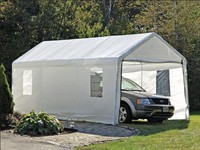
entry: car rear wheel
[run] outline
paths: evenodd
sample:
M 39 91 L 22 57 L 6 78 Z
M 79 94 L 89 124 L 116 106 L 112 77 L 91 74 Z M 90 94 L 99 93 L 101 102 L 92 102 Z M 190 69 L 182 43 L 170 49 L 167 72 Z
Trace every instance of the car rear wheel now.
M 147 119 L 149 123 L 162 123 L 163 121 L 163 119 L 155 118 L 149 118 Z
M 122 103 L 120 107 L 119 116 L 119 122 L 122 123 L 130 123 L 132 120 L 132 116 L 131 111 L 128 105 L 124 103 Z

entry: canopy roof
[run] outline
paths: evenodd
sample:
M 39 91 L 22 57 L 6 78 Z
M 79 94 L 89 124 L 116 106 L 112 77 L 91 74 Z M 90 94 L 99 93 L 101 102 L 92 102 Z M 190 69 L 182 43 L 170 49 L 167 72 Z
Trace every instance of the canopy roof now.
M 124 35 L 89 38 L 75 39 L 66 40 L 44 41 L 37 45 L 29 51 L 16 60 L 15 59 L 14 64 L 23 63 L 34 63 L 42 62 L 42 63 L 46 62 L 61 63 L 78 62 L 95 60 L 95 62 L 100 61 L 106 60 L 113 61 L 120 61 L 124 60 L 131 61 L 154 62 L 170 62 L 181 63 L 185 58 L 165 41 L 165 40 L 155 33 L 146 33 L 142 34 Z

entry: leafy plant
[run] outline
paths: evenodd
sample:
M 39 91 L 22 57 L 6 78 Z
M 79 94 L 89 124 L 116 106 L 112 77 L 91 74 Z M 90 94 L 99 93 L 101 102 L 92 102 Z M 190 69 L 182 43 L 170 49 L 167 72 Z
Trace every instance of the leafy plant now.
M 22 135 L 26 134 L 31 135 L 49 135 L 61 133 L 63 130 L 64 129 L 62 124 L 53 116 L 51 116 L 44 112 L 39 112 L 41 113 L 37 114 L 33 111 L 31 111 L 30 114 L 27 114 L 23 117 L 20 120 L 17 124 L 15 130 L 15 132 L 20 134 Z

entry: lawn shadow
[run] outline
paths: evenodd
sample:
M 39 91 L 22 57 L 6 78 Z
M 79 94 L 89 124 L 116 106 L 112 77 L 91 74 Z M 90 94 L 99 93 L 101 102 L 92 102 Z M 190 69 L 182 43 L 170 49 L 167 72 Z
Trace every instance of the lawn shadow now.
M 139 130 L 140 131 L 140 135 L 145 136 L 158 133 L 167 131 L 172 130 L 182 130 L 188 128 L 189 122 L 188 120 L 167 120 L 162 123 L 149 123 L 146 121 L 140 120 L 142 121 L 138 120 L 140 121 L 133 121 L 132 123 L 128 124 L 121 124 L 122 126 L 126 126 L 130 128 L 134 128 Z

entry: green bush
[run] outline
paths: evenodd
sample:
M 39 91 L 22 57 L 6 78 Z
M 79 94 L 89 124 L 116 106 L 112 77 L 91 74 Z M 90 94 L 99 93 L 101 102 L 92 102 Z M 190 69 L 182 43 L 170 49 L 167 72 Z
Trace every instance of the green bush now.
M 13 110 L 14 104 L 13 99 L 9 85 L 7 81 L 7 80 L 6 76 L 4 72 L 5 72 L 5 69 L 2 63 L 0 66 L 0 114 L 13 114 Z
M 51 135 L 61 133 L 64 129 L 62 124 L 53 116 L 51 116 L 44 112 L 39 112 L 41 113 L 37 114 L 33 111 L 29 113 L 31 114 L 27 114 L 23 117 L 20 120 L 17 124 L 15 130 L 15 132 L 20 134 L 23 135 L 25 134 L 34 136 L 35 135 Z

